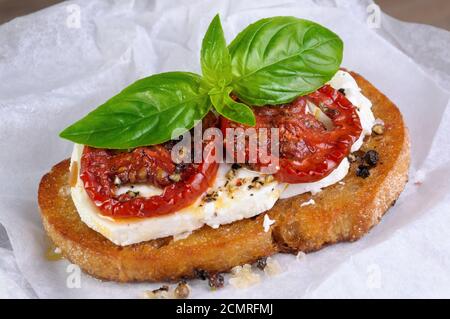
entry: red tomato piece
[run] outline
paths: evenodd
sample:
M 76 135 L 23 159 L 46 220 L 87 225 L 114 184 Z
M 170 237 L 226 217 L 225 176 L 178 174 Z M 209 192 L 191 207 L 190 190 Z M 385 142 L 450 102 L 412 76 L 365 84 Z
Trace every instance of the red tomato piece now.
M 325 177 L 332 172 L 349 153 L 352 145 L 359 137 L 362 131 L 361 124 L 355 106 L 341 93 L 327 85 L 306 96 L 302 96 L 287 104 L 273 106 L 253 107 L 256 119 L 256 130 L 265 127 L 268 131 L 267 152 L 270 156 L 270 128 L 279 128 L 279 163 L 278 170 L 274 175 L 277 180 L 288 183 L 304 183 L 317 181 Z M 326 115 L 332 125 L 329 127 L 309 112 L 308 103 L 315 105 Z M 226 128 L 248 128 L 242 124 L 236 123 L 221 117 L 221 129 L 226 136 Z M 249 165 L 254 169 L 260 169 L 268 164 L 258 163 Z M 244 149 L 247 153 L 246 158 L 248 162 L 248 146 Z

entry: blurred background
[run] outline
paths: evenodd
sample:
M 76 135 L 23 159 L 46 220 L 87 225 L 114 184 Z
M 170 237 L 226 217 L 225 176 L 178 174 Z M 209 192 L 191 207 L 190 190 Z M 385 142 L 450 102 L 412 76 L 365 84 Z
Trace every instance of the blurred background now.
M 380 6 L 383 11 L 396 18 L 406 21 L 433 25 L 450 31 L 450 0 L 374 0 Z M 57 3 L 62 2 L 61 0 L 0 0 L 0 24 L 10 21 L 16 17 L 31 13 Z

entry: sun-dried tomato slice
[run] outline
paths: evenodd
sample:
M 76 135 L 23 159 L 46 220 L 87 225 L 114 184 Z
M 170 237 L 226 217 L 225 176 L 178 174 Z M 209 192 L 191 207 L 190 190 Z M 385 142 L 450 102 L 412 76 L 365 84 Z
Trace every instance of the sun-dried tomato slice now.
M 279 128 L 279 166 L 277 171 L 274 175 L 277 180 L 288 183 L 301 183 L 312 182 L 322 179 L 332 172 L 349 153 L 352 145 L 359 137 L 362 131 L 361 124 L 355 106 L 341 93 L 327 85 L 306 96 L 300 97 L 288 104 L 273 106 L 253 107 L 256 119 L 256 130 L 266 128 L 269 134 L 266 146 L 270 148 L 270 129 Z M 308 102 L 318 107 L 330 122 L 331 126 L 318 119 L 309 111 Z M 245 126 L 221 117 L 221 130 L 226 136 L 226 128 L 246 128 Z M 267 165 L 259 161 L 255 164 L 248 164 L 255 169 L 260 169 Z M 270 149 L 266 152 L 270 155 Z M 246 160 L 249 158 L 247 153 Z
M 218 169 L 218 164 L 214 159 L 215 148 L 206 146 L 214 141 L 205 142 L 204 148 L 206 153 L 201 163 L 188 163 L 176 164 L 172 161 L 171 152 L 174 142 L 169 142 L 164 144 L 137 148 L 130 151 L 119 151 L 93 148 L 85 146 L 81 159 L 80 176 L 87 194 L 99 209 L 103 215 L 120 218 L 137 217 L 152 217 L 170 214 L 190 205 L 206 191 L 208 187 L 212 185 Z M 141 183 L 150 184 L 162 188 L 162 194 L 145 198 L 130 192 L 119 195 L 115 194 L 119 184 L 134 184 Z

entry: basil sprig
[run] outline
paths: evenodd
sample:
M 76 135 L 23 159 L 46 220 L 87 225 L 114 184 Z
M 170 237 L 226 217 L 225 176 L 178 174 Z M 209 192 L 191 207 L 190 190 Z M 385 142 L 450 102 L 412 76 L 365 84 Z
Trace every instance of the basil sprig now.
M 221 24 L 219 15 L 216 15 L 210 24 L 204 37 L 202 43 L 200 58 L 203 78 L 208 87 L 224 88 L 231 83 L 232 79 L 231 64 L 231 57 L 228 50 L 223 30 Z
M 172 72 L 157 74 L 137 81 L 84 117 L 61 132 L 60 136 L 74 142 L 95 147 L 115 149 L 123 149 L 163 143 L 189 130 L 208 113 L 212 106 L 221 115 L 231 120 L 251 126 L 255 125 L 255 117 L 249 105 L 273 105 L 290 102 L 297 97 L 315 91 L 326 83 L 338 70 L 342 60 L 343 48 L 342 40 L 331 31 L 313 22 L 292 17 L 276 17 L 259 20 L 246 28 L 227 46 L 219 16 L 215 15 L 202 41 L 201 58 L 202 76 L 186 72 Z M 231 93 L 237 96 L 242 103 L 236 101 L 231 97 Z
M 230 96 L 232 89 L 230 85 L 232 78 L 231 57 L 229 53 L 220 20 L 219 15 L 216 15 L 212 21 L 206 33 L 202 43 L 201 56 L 201 64 L 203 76 L 212 103 L 215 109 L 219 114 L 236 122 L 253 126 L 255 125 L 255 118 L 252 111 L 247 105 L 234 101 Z

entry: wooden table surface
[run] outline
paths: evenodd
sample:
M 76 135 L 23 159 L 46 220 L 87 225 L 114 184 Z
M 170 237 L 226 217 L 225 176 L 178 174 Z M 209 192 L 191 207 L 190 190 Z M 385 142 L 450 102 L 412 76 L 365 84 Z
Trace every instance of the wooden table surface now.
M 385 12 L 392 16 L 405 21 L 414 22 L 433 25 L 450 31 L 450 0 L 374 0 L 381 8 Z
M 385 12 L 399 19 L 406 21 L 422 23 L 434 25 L 446 29 L 450 31 L 450 0 L 375 0 Z M 0 24 L 4 23 L 18 16 L 24 15 L 38 10 L 62 1 L 60 0 L 0 0 Z

